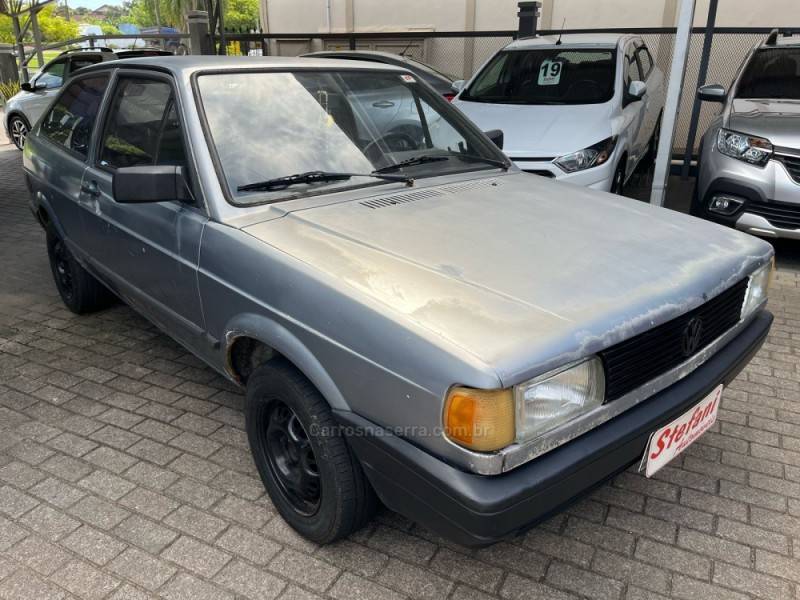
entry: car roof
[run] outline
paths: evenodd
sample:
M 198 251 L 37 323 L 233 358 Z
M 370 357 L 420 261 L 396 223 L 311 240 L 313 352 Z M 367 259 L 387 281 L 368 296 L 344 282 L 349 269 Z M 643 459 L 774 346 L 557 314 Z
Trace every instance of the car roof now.
M 279 57 L 225 56 L 209 55 L 165 56 L 132 58 L 110 61 L 86 67 L 85 71 L 111 68 L 130 67 L 167 71 L 177 76 L 189 75 L 195 72 L 206 71 L 251 69 L 256 70 L 274 69 L 279 70 L 304 69 L 337 70 L 393 70 L 402 71 L 403 69 L 392 65 L 350 60 L 339 60 L 327 58 Z
M 764 42 L 759 46 L 763 48 L 795 47 L 800 46 L 800 36 L 791 36 L 785 37 L 780 35 L 776 40 L 774 45 L 768 44 Z
M 412 57 L 408 57 L 390 52 L 369 50 L 324 50 L 303 54 L 302 57 L 318 57 L 339 55 L 364 56 L 385 59 L 394 62 L 402 61 Z
M 558 35 L 538 36 L 516 40 L 505 47 L 506 50 L 520 50 L 554 46 L 569 47 L 616 48 L 620 43 L 638 37 L 630 34 L 612 33 L 589 33 L 587 34 L 564 34 L 561 38 L 561 45 L 557 44 L 559 37 Z

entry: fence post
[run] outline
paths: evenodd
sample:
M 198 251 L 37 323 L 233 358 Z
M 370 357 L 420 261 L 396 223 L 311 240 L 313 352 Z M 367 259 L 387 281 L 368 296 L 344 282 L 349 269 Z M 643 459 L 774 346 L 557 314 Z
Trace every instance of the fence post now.
M 713 39 L 718 4 L 718 0 L 711 0 L 710 3 L 701 60 L 699 68 L 697 84 L 698 88 L 705 85 L 707 76 Z M 681 178 L 684 180 L 688 179 L 690 173 L 692 156 L 693 156 L 702 103 L 699 98 L 695 96 L 686 145 L 681 174 Z
M 211 41 L 209 37 L 209 19 L 207 11 L 189 11 L 187 14 L 187 20 L 190 38 L 190 53 L 194 55 L 200 54 L 205 55 L 213 54 L 211 46 Z
M 532 37 L 536 35 L 538 19 L 540 15 L 541 2 L 537 1 L 523 1 L 518 3 L 519 10 L 517 15 L 519 20 L 518 27 L 518 34 L 519 38 Z

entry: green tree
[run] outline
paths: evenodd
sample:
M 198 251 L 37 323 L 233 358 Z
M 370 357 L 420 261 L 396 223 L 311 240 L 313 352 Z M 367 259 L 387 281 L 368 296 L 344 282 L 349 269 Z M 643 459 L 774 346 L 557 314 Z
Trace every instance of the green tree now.
M 226 0 L 223 6 L 224 12 L 224 20 L 225 28 L 231 30 L 247 30 L 254 29 L 258 26 L 259 10 L 259 0 Z
M 4 14 L 0 14 L 0 43 L 14 43 L 14 39 L 12 25 L 10 17 Z
M 48 43 L 63 41 L 77 37 L 79 34 L 79 24 L 73 21 L 68 21 L 64 18 L 56 15 L 56 5 L 53 2 L 42 9 L 38 14 L 38 20 L 43 40 Z

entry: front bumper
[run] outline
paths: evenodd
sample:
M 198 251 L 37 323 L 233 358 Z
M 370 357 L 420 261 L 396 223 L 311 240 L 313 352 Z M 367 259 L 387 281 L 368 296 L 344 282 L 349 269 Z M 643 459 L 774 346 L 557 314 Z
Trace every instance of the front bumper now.
M 641 459 L 650 434 L 687 410 L 720 384 L 729 384 L 764 343 L 773 319 L 769 312 L 762 310 L 742 332 L 699 368 L 670 387 L 574 440 L 528 463 L 502 475 L 483 476 L 459 470 L 382 428 L 350 412 L 336 412 L 336 416 L 349 432 L 348 440 L 378 495 L 387 506 L 441 535 L 458 543 L 470 546 L 485 545 L 521 532 L 543 520 Z

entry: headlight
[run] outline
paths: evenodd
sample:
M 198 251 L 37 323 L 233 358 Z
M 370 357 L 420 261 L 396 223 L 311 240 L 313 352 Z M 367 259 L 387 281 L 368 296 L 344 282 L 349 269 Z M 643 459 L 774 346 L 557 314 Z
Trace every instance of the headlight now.
M 456 386 L 449 391 L 445 404 L 444 417 L 444 430 L 447 437 L 455 443 L 471 450 L 486 452 L 499 450 L 515 442 L 525 442 L 601 405 L 604 401 L 605 389 L 603 368 L 599 358 L 593 358 L 550 372 L 511 388 L 495 390 L 481 390 Z
M 750 276 L 746 294 L 742 309 L 741 317 L 744 318 L 753 313 L 762 303 L 767 298 L 768 290 L 774 266 L 774 257 L 769 263 L 761 267 Z
M 724 129 L 719 130 L 717 140 L 717 149 L 724 155 L 741 160 L 748 163 L 759 166 L 765 166 L 773 154 L 773 147 L 770 141 L 766 139 Z
M 604 374 L 601 362 L 598 358 L 591 358 L 575 365 L 545 374 L 515 387 L 514 391 L 517 415 L 516 424 L 517 441 L 522 442 L 533 438 L 601 405 L 605 396 L 605 387 Z
M 556 158 L 554 163 L 564 171 L 568 173 L 571 173 L 602 165 L 607 162 L 613 153 L 617 140 L 617 136 L 613 136 L 603 141 L 588 148 L 566 155 Z

